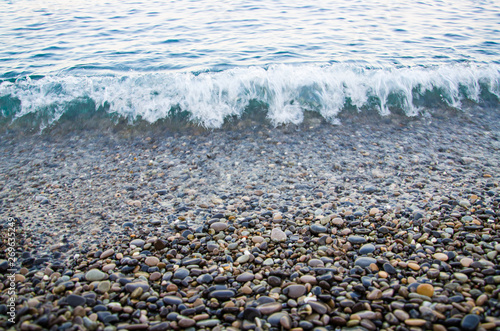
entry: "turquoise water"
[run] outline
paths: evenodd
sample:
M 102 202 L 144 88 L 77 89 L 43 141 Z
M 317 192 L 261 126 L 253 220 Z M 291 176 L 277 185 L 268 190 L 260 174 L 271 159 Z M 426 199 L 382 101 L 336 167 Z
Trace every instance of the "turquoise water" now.
M 500 6 L 492 1 L 316 1 L 311 4 L 295 1 L 180 1 L 155 2 L 135 1 L 21 1 L 2 1 L 0 15 L 0 110 L 9 123 L 25 116 L 44 113 L 45 125 L 51 125 L 75 103 L 81 104 L 82 111 L 102 110 L 132 120 L 140 118 L 152 122 L 170 116 L 173 109 L 186 112 L 191 120 L 207 127 L 220 127 L 226 117 L 241 115 L 253 102 L 263 106 L 273 124 L 302 122 L 304 110 L 316 111 L 332 123 L 344 108 L 375 109 L 385 116 L 396 108 L 411 116 L 423 114 L 437 98 L 440 104 L 460 109 L 465 100 L 480 104 L 485 97 L 498 101 L 500 94 Z

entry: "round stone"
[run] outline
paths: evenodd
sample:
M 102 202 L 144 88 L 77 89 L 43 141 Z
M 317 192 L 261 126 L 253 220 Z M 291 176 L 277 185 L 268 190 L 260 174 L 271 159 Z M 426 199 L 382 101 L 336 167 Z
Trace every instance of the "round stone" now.
M 178 279 L 182 280 L 188 276 L 189 276 L 189 270 L 184 268 L 179 268 L 179 269 L 175 271 L 173 277 L 174 279 Z
M 145 241 L 141 239 L 135 239 L 130 242 L 130 245 L 133 245 L 137 247 L 143 247 L 145 243 Z
M 271 240 L 276 241 L 286 241 L 287 237 L 287 235 L 279 228 L 273 228 L 273 229 L 271 233 Z
M 377 262 L 378 261 L 374 258 L 368 257 L 358 257 L 355 261 L 355 265 L 364 268 L 369 266 L 372 264 L 376 264 Z
M 422 326 L 426 324 L 427 322 L 426 320 L 422 319 L 415 319 L 412 318 L 405 320 L 405 323 L 410 326 Z
M 256 276 L 252 273 L 250 272 L 246 272 L 242 274 L 241 274 L 236 277 L 236 280 L 239 282 L 243 282 L 252 281 L 255 277 Z
M 448 255 L 443 253 L 435 253 L 433 256 L 434 258 L 438 260 L 443 261 L 443 262 L 448 260 Z
M 313 234 L 317 235 L 321 233 L 325 233 L 327 232 L 327 228 L 326 227 L 319 224 L 313 224 L 310 226 L 310 230 Z
M 467 331 L 472 331 L 476 330 L 479 325 L 480 321 L 480 317 L 478 315 L 474 314 L 467 314 L 462 320 L 460 325 L 462 330 Z
M 183 302 L 181 298 L 180 298 L 176 296 L 168 295 L 164 297 L 163 298 L 163 302 L 167 305 L 178 305 L 182 303 Z
M 296 299 L 297 298 L 298 298 L 306 293 L 306 289 L 304 285 L 291 285 L 285 288 L 285 293 L 288 297 Z
M 110 290 L 111 286 L 111 282 L 107 280 L 105 281 L 101 281 L 98 286 L 98 290 L 103 293 L 108 292 Z
M 268 302 L 270 303 L 265 303 L 258 306 L 256 308 L 260 313 L 264 315 L 269 315 L 278 312 L 282 310 L 282 306 L 281 303 L 277 302 Z
M 214 230 L 217 231 L 223 231 L 227 229 L 228 228 L 228 224 L 223 222 L 214 222 L 216 223 L 212 223 L 210 227 Z
M 85 274 L 85 278 L 86 280 L 91 282 L 94 281 L 99 281 L 103 280 L 106 276 L 106 274 L 101 271 L 97 269 L 91 269 Z
M 407 266 L 411 269 L 415 271 L 416 271 L 420 270 L 420 266 L 416 263 L 409 262 Z
M 474 262 L 473 259 L 466 257 L 465 257 L 461 259 L 460 262 L 462 266 L 467 268 Z
M 115 253 L 114 249 L 109 249 L 105 251 L 100 255 L 100 259 L 104 259 L 111 256 Z
M 428 297 L 432 297 L 434 293 L 434 287 L 430 284 L 420 284 L 417 288 L 417 293 Z
M 366 238 L 361 236 L 352 235 L 348 237 L 348 241 L 353 244 L 364 244 L 366 242 Z
M 372 244 L 364 244 L 359 250 L 359 254 L 364 255 L 372 253 L 375 251 L 375 246 Z
M 86 300 L 84 297 L 78 295 L 72 294 L 70 294 L 66 299 L 67 303 L 71 306 L 73 307 L 82 306 L 85 304 Z
M 145 264 L 152 267 L 157 265 L 160 262 L 158 258 L 154 256 L 148 256 L 145 260 Z

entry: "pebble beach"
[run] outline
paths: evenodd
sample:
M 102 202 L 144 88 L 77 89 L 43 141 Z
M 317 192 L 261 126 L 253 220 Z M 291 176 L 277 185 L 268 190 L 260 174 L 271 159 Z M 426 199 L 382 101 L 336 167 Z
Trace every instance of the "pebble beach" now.
M 155 129 L 124 128 L 116 131 L 13 135 L 4 134 L 0 142 L 0 216 L 2 231 L 0 254 L 0 328 L 10 330 L 363 330 L 500 330 L 500 207 L 500 128 L 497 111 L 457 114 L 445 118 L 423 117 L 412 119 L 345 120 L 343 126 L 333 126 L 314 118 L 298 126 L 275 127 L 260 125 L 210 130 L 195 129 L 169 133 Z M 8 321 L 11 282 L 5 237 L 9 218 L 15 219 L 15 324 Z

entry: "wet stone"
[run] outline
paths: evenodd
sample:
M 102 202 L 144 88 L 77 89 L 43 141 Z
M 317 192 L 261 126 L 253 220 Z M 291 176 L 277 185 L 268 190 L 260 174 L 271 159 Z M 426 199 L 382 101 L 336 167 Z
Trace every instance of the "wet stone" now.
M 167 305 L 178 305 L 182 303 L 183 302 L 181 298 L 180 298 L 176 296 L 168 295 L 164 297 L 163 298 L 163 302 Z
M 231 290 L 214 290 L 216 291 L 212 291 L 209 295 L 210 298 L 216 298 L 216 299 L 225 301 L 235 296 L 235 292 Z
M 306 293 L 306 289 L 304 285 L 291 285 L 287 287 L 286 287 L 284 291 L 284 292 L 288 297 L 296 299 L 297 298 L 298 298 Z
M 368 257 L 360 257 L 356 259 L 355 264 L 355 265 L 359 266 L 363 268 L 367 267 L 371 264 L 376 264 L 377 262 L 378 261 L 374 258 Z
M 174 279 L 178 279 L 182 280 L 188 276 L 189 276 L 189 270 L 184 268 L 179 268 L 179 269 L 175 271 L 173 277 Z
M 317 235 L 321 233 L 325 233 L 327 232 L 327 228 L 324 226 L 317 224 L 313 224 L 310 226 L 310 230 L 313 234 Z
M 365 237 L 352 235 L 348 237 L 348 241 L 353 244 L 364 244 L 366 242 L 366 238 Z
M 359 254 L 364 255 L 372 253 L 375 251 L 375 246 L 372 244 L 364 244 L 359 250 Z
M 261 314 L 265 315 L 269 315 L 277 312 L 282 310 L 282 306 L 281 303 L 277 302 L 272 302 L 268 303 L 265 303 L 258 306 L 256 308 Z
M 480 322 L 480 318 L 478 315 L 474 314 L 469 314 L 465 316 L 464 317 L 460 324 L 462 330 L 467 331 L 472 331 L 476 330 Z
M 72 294 L 66 298 L 67 303 L 71 306 L 73 307 L 82 306 L 85 304 L 86 300 L 84 297 L 78 295 Z

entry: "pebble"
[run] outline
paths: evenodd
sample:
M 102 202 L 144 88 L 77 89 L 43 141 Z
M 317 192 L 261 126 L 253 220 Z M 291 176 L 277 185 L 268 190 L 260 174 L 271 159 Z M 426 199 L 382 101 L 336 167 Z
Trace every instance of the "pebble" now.
M 307 290 L 306 289 L 304 285 L 291 285 L 287 287 L 286 287 L 284 291 L 287 296 L 294 299 L 298 298 L 305 294 Z
M 86 300 L 84 297 L 78 295 L 72 294 L 70 294 L 67 298 L 66 296 L 66 300 L 69 305 L 73 307 L 82 306 L 85 304 Z
M 378 261 L 374 258 L 368 257 L 360 257 L 355 260 L 355 265 L 359 266 L 364 268 L 369 266 L 372 264 L 376 264 L 377 262 Z
M 480 317 L 478 315 L 474 314 L 467 314 L 461 321 L 460 326 L 463 331 L 473 331 L 477 329 L 479 325 L 480 321 Z
M 228 224 L 223 222 L 213 222 L 210 227 L 214 230 L 217 231 L 223 231 L 227 229 L 228 228 Z
M 436 259 L 442 261 L 447 261 L 449 257 L 448 256 L 447 254 L 441 253 L 436 253 L 432 256 Z
M 242 274 L 241 274 L 236 277 L 236 280 L 239 282 L 243 282 L 252 281 L 255 277 L 254 273 L 246 272 Z
M 373 253 L 375 250 L 375 246 L 372 244 L 365 244 L 359 248 L 359 254 L 364 255 Z
M 351 235 L 351 236 L 348 237 L 348 241 L 351 243 L 356 244 L 364 244 L 366 242 L 366 238 L 364 237 Z
M 152 267 L 152 266 L 156 266 L 160 262 L 158 258 L 154 256 L 148 256 L 145 260 L 145 264 Z
M 286 241 L 287 237 L 287 235 L 279 228 L 273 228 L 272 232 L 271 233 L 271 240 L 280 242 L 281 241 Z
M 430 284 L 419 284 L 417 288 L 417 293 L 428 297 L 432 297 L 434 293 L 434 287 Z
M 88 281 L 100 281 L 106 278 L 106 274 L 101 271 L 96 269 L 92 269 L 85 274 L 85 279 Z

